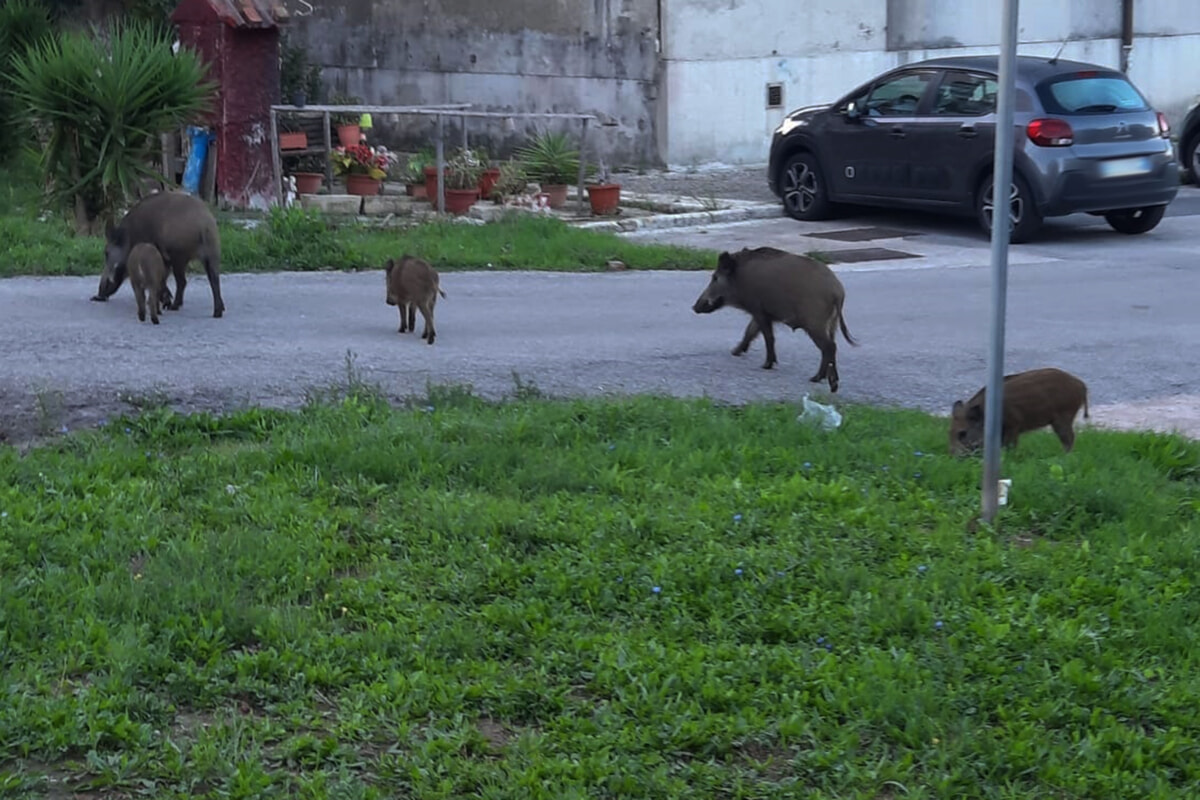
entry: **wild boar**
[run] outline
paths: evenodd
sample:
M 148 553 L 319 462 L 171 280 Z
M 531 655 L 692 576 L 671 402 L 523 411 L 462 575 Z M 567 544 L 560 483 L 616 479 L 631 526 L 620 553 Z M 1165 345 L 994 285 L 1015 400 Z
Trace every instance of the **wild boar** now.
M 180 191 L 166 191 L 153 194 L 135 204 L 117 226 L 108 225 L 106 231 L 105 264 L 97 294 L 90 299 L 104 302 L 119 289 L 127 274 L 127 264 L 130 252 L 135 245 L 145 242 L 155 245 L 175 279 L 175 299 L 163 283 L 162 299 L 165 307 L 176 311 L 183 305 L 187 265 L 194 259 L 200 260 L 204 267 L 213 296 L 213 317 L 221 318 L 225 308 L 221 294 L 219 280 L 221 252 L 219 235 L 215 218 L 203 200 Z
M 151 322 L 155 325 L 159 324 L 161 293 L 167 278 L 167 268 L 158 249 L 152 244 L 144 242 L 134 246 L 130 252 L 127 266 L 128 274 L 137 304 L 137 314 L 139 321 L 145 321 L 147 304 L 149 304 Z
M 708 286 L 693 305 L 694 313 L 710 313 L 728 305 L 746 311 L 751 317 L 740 343 L 730 352 L 737 357 L 745 353 L 754 338 L 761 332 L 766 346 L 766 360 L 762 367 L 769 370 L 777 363 L 773 324 L 778 321 L 794 330 L 803 329 L 821 352 L 820 368 L 810 379 L 813 383 L 827 379 L 830 391 L 836 393 L 840 382 L 836 363 L 836 335 L 839 328 L 850 345 L 857 345 L 847 328 L 843 312 L 845 293 L 842 283 L 828 266 L 811 258 L 768 247 L 759 247 L 734 253 L 722 252 Z
M 1004 376 L 1002 401 L 1003 413 L 1001 441 L 1006 448 L 1015 448 L 1020 435 L 1049 425 L 1058 437 L 1066 453 L 1071 451 L 1075 437 L 1073 423 L 1081 406 L 1084 411 L 1084 418 L 1089 418 L 1086 384 L 1077 377 L 1057 368 L 1042 368 Z M 986 385 L 965 403 L 959 399 L 953 404 L 949 432 L 950 451 L 952 455 L 963 455 L 979 450 L 984 440 Z
M 400 321 L 399 333 L 415 331 L 415 313 L 419 308 L 424 320 L 424 327 L 421 337 L 431 346 L 435 341 L 434 308 L 439 294 L 445 299 L 446 293 L 440 289 L 438 272 L 426 261 L 405 254 L 398 260 L 389 259 L 385 264 L 386 304 L 399 307 Z

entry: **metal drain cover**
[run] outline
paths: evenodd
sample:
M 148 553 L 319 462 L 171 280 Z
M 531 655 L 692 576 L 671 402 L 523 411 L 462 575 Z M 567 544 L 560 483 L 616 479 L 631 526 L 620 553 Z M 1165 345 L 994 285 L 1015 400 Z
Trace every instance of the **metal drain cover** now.
M 859 242 L 880 239 L 901 238 L 920 235 L 921 234 L 908 231 L 883 227 L 863 227 L 830 232 L 806 234 L 809 238 L 815 238 L 848 242 Z

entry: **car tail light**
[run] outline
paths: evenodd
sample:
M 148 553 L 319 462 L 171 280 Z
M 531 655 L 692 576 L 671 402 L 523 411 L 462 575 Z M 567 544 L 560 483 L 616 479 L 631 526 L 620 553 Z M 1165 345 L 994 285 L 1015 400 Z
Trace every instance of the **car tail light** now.
M 1170 132 L 1170 127 L 1167 118 L 1163 112 L 1157 112 L 1157 117 L 1160 136 L 1163 138 L 1169 138 Z
M 1050 118 L 1033 119 L 1027 126 L 1027 136 L 1034 144 L 1045 147 L 1064 147 L 1073 145 L 1073 131 L 1070 125 L 1065 120 Z

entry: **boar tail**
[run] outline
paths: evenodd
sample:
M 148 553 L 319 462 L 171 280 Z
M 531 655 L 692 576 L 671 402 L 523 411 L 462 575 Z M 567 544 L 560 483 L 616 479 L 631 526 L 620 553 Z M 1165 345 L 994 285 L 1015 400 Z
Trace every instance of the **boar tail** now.
M 1084 410 L 1084 419 L 1090 418 L 1088 404 L 1088 400 L 1087 391 L 1085 387 L 1084 394 L 1084 402 L 1083 406 Z
M 839 303 L 838 310 L 838 317 L 840 330 L 845 338 L 851 345 L 856 346 L 858 345 L 857 341 L 852 337 L 847 327 L 842 306 Z

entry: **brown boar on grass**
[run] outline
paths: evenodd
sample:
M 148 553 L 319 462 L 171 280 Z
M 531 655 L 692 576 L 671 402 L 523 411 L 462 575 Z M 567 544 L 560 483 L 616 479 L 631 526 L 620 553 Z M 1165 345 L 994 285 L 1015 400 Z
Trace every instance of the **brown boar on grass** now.
M 424 327 L 421 337 L 432 345 L 435 339 L 434 308 L 439 294 L 445 299 L 446 293 L 440 289 L 438 272 L 424 260 L 405 254 L 398 260 L 389 259 L 385 265 L 386 305 L 398 306 L 400 317 L 399 333 L 415 332 L 415 314 L 419 309 L 424 320 Z
M 1083 408 L 1085 418 L 1089 418 L 1086 384 L 1077 377 L 1057 368 L 1042 368 L 1004 376 L 1002 403 L 1003 414 L 1001 440 L 1005 448 L 1015 448 L 1021 434 L 1050 426 L 1061 442 L 1065 452 L 1071 452 L 1075 438 L 1074 421 L 1079 410 Z M 952 455 L 965 455 L 979 450 L 983 444 L 985 423 L 986 385 L 965 403 L 959 399 L 953 404 L 949 432 L 950 451 Z
M 819 370 L 809 379 L 813 382 L 827 380 L 831 392 L 837 393 L 839 381 L 836 359 L 836 335 L 839 329 L 850 345 L 857 345 L 847 328 L 843 313 L 845 293 L 842 283 L 828 266 L 814 259 L 769 247 L 759 247 L 734 253 L 722 252 L 708 286 L 693 305 L 694 313 L 710 313 L 728 305 L 746 311 L 751 317 L 740 343 L 731 351 L 734 356 L 741 356 L 761 331 L 766 347 L 766 360 L 762 367 L 769 370 L 777 363 L 773 324 L 778 321 L 794 330 L 803 329 L 821 352 Z
M 127 263 L 128 274 L 137 304 L 137 314 L 139 321 L 145 321 L 148 303 L 151 321 L 155 325 L 159 324 L 160 304 L 168 273 L 161 254 L 153 244 L 143 242 L 134 246 L 130 252 Z
M 164 307 L 175 311 L 182 307 L 188 265 L 193 259 L 202 261 L 210 286 L 213 299 L 213 317 L 222 317 L 225 308 L 221 294 L 219 281 L 221 250 L 216 220 L 205 202 L 199 198 L 180 191 L 163 191 L 148 196 L 133 206 L 117 226 L 108 225 L 106 232 L 105 263 L 98 291 L 91 299 L 104 302 L 117 291 L 126 277 L 130 252 L 137 245 L 144 242 L 155 245 L 175 279 L 174 299 L 164 283 L 161 296 Z

